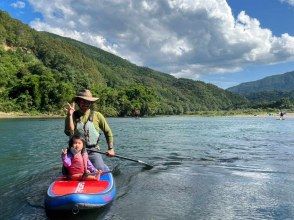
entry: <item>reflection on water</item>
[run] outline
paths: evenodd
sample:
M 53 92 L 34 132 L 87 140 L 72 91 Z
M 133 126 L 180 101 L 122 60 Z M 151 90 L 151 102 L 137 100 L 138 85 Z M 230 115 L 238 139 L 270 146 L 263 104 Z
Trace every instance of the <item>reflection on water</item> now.
M 153 169 L 147 170 L 140 164 L 116 158 L 106 158 L 106 163 L 115 169 L 115 177 L 118 193 L 116 200 L 105 210 L 83 213 L 73 217 L 69 212 L 70 219 L 256 219 L 292 219 L 294 215 L 294 170 L 294 145 L 294 120 L 290 119 L 282 121 L 272 118 L 204 117 L 157 117 L 138 120 L 130 118 L 110 118 L 109 121 L 115 135 L 116 150 L 118 154 L 131 158 L 138 159 L 154 165 Z M 46 120 L 0 120 L 0 127 L 1 132 L 0 141 L 0 170 L 1 174 L 0 183 L 0 219 L 47 219 L 43 204 L 46 191 L 51 182 L 60 174 L 60 149 L 66 145 L 67 139 L 63 133 L 63 120 L 58 119 Z M 104 139 L 100 145 L 105 147 Z

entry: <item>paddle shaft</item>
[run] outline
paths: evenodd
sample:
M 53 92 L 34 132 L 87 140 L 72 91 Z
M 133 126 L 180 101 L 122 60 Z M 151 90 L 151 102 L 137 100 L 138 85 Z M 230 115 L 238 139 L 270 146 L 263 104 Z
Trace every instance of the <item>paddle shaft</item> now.
M 131 161 L 143 164 L 149 167 L 153 167 L 153 166 L 146 163 L 140 160 L 138 160 L 122 156 L 116 155 L 113 156 L 115 157 Z M 102 154 L 106 155 L 107 153 L 92 149 L 87 148 L 88 151 L 96 152 Z

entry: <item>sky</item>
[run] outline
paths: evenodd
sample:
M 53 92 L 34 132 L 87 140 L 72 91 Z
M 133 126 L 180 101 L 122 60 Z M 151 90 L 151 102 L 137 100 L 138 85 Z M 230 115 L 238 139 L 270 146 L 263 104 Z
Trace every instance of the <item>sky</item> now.
M 144 66 L 173 75 L 178 78 L 182 77 L 214 84 L 224 89 L 245 82 L 257 80 L 271 75 L 280 74 L 294 70 L 294 0 L 140 0 L 0 0 L 0 9 L 9 13 L 12 17 L 22 21 L 38 31 L 45 31 L 72 38 L 100 48 L 126 59 L 140 66 Z

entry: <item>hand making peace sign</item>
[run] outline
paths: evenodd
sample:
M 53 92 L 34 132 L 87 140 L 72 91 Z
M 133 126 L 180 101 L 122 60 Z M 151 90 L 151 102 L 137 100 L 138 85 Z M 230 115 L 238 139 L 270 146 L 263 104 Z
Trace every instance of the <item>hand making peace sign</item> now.
M 64 110 L 66 110 L 68 115 L 71 116 L 72 116 L 72 115 L 75 110 L 75 103 L 73 102 L 74 103 L 69 104 L 71 103 L 67 103 L 67 108 Z

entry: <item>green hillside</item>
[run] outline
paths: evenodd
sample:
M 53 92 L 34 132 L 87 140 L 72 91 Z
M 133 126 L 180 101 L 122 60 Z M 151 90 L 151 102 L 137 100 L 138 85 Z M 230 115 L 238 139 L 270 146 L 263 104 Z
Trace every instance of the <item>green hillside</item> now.
M 14 111 L 54 113 L 61 113 L 65 104 L 73 97 L 76 91 L 82 88 L 90 88 L 96 96 L 100 97 L 96 107 L 107 115 L 120 116 L 132 115 L 134 111 L 140 111 L 140 115 L 179 114 L 210 110 L 226 110 L 239 108 L 247 104 L 246 99 L 240 96 L 203 82 L 186 79 L 177 79 L 173 76 L 144 67 L 137 66 L 124 59 L 102 50 L 71 39 L 43 32 L 37 32 L 21 22 L 11 18 L 7 13 L 0 11 L 0 111 Z
M 288 72 L 283 74 L 270 76 L 262 79 L 260 80 L 250 82 L 242 83 L 241 84 L 227 89 L 229 91 L 243 95 L 249 95 L 250 93 L 254 93 L 272 91 L 277 91 L 290 92 L 294 90 L 294 71 L 290 72 Z
M 245 96 L 250 102 L 250 106 L 256 108 L 277 108 L 294 109 L 294 71 L 288 72 L 283 74 L 270 76 L 256 81 L 244 83 L 227 89 L 229 91 Z

